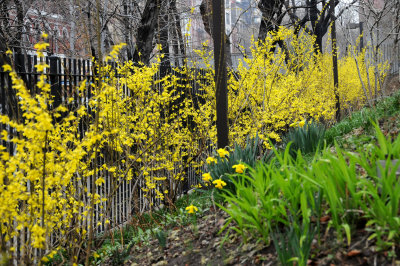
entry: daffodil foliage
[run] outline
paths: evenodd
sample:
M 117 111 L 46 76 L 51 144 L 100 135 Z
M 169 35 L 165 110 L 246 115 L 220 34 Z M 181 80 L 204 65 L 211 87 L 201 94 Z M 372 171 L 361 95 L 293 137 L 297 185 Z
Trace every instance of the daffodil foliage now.
M 194 68 L 184 67 L 162 78 L 155 79 L 159 70 L 160 58 L 149 66 L 134 66 L 132 62 L 118 62 L 118 55 L 122 45 L 116 45 L 105 61 L 117 61 L 117 67 L 112 69 L 111 64 L 98 64 L 95 80 L 82 82 L 76 90 L 81 98 L 66 99 L 65 103 L 55 108 L 52 99 L 50 85 L 43 73 L 48 66 L 40 62 L 36 67 L 41 74 L 37 86 L 38 94 L 32 95 L 9 65 L 2 68 L 9 72 L 18 97 L 21 116 L 14 121 L 5 115 L 0 115 L 0 122 L 10 130 L 1 131 L 1 139 L 14 145 L 15 151 L 11 152 L 0 144 L 0 249 L 16 255 L 14 247 L 18 247 L 19 258 L 32 258 L 34 248 L 50 250 L 59 246 L 64 248 L 73 262 L 78 262 L 78 257 L 86 243 L 88 232 L 94 232 L 98 226 L 110 226 L 113 221 L 108 203 L 116 194 L 122 182 L 132 182 L 134 188 L 138 188 L 140 182 L 142 192 L 147 205 L 151 207 L 155 200 L 175 199 L 180 184 L 185 178 L 188 167 L 198 167 L 203 164 L 196 159 L 200 156 L 207 157 L 208 146 L 216 142 L 215 91 L 211 55 L 204 51 L 197 51 L 203 57 L 207 70 L 200 78 Z M 280 142 L 280 134 L 292 124 L 311 118 L 329 121 L 334 119 L 335 103 L 331 57 L 330 52 L 314 55 L 313 38 L 304 34 L 294 35 L 292 30 L 283 29 L 260 43 L 255 43 L 248 58 L 242 60 L 235 73 L 231 73 L 229 81 L 229 114 L 230 138 L 232 142 L 243 143 L 249 135 L 257 135 L 264 140 L 270 138 Z M 350 53 L 339 60 L 339 94 L 342 106 L 346 108 L 361 106 L 374 92 L 363 90 L 362 84 L 375 84 L 376 73 L 384 77 L 387 66 L 374 64 L 365 59 L 364 53 Z M 42 42 L 37 45 L 38 57 L 43 57 L 43 51 L 48 46 Z M 214 179 L 216 186 L 222 189 L 225 184 Z M 286 44 L 281 48 L 274 46 L 278 40 Z M 18 245 L 12 245 L 13 239 L 21 239 Z M 193 83 L 198 90 L 193 90 Z

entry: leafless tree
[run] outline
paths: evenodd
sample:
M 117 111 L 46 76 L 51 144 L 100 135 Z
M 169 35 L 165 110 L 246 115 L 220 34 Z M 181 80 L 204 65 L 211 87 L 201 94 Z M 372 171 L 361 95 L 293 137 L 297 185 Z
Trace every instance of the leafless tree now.
M 399 51 L 400 29 L 400 0 L 360 0 L 358 3 L 360 22 L 363 22 L 365 39 L 371 44 L 374 49 L 369 51 L 370 57 L 375 64 L 377 64 L 381 61 L 379 57 L 382 48 L 387 49 L 391 48 L 390 55 L 389 61 L 390 63 L 390 73 L 394 70 L 399 67 Z M 380 80 L 377 68 L 376 67 L 375 76 L 375 94 L 376 96 L 378 87 L 385 88 L 385 81 Z

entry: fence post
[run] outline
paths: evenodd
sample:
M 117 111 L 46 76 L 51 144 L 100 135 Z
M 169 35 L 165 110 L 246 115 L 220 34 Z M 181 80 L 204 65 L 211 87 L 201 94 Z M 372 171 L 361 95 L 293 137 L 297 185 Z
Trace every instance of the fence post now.
M 53 97 L 53 103 L 52 108 L 57 108 L 62 102 L 62 94 L 61 87 L 58 81 L 58 62 L 59 58 L 55 56 L 51 56 L 49 57 L 50 67 L 50 78 L 51 90 L 51 94 Z

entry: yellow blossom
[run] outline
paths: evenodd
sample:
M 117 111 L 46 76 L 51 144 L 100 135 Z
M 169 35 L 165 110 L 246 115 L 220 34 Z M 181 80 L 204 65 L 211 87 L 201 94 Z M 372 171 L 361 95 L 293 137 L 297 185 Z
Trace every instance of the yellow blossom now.
M 205 173 L 202 175 L 202 179 L 206 182 L 210 182 L 212 179 L 212 175 L 211 177 L 210 173 Z
M 98 187 L 99 186 L 103 184 L 104 182 L 105 184 L 105 182 L 104 178 L 100 177 L 95 181 L 95 183 Z
M 42 72 L 47 68 L 49 68 L 49 65 L 45 64 L 39 64 L 35 65 L 35 67 L 36 68 L 38 72 Z
M 233 165 L 232 168 L 234 168 L 236 173 L 238 173 L 242 174 L 246 168 L 246 166 L 242 164 L 236 164 L 238 165 Z
M 206 160 L 207 163 L 209 164 L 213 163 L 217 163 L 217 159 L 213 157 L 208 157 Z
M 222 179 L 218 179 L 214 181 L 211 183 L 215 184 L 215 187 L 219 189 L 222 189 L 225 185 L 226 187 L 226 181 L 225 183 Z
M 192 205 L 189 206 L 184 209 L 190 214 L 194 213 L 198 211 L 198 208 L 196 206 Z
M 4 71 L 7 72 L 9 71 L 10 73 L 12 70 L 12 68 L 9 64 L 5 64 L 2 66 Z
M 222 148 L 221 148 L 217 150 L 217 152 L 221 158 L 225 158 L 225 156 L 229 156 L 229 152 Z
M 34 48 L 40 51 L 46 50 L 46 49 L 49 45 L 49 43 L 39 42 L 40 43 L 36 43 L 34 46 Z

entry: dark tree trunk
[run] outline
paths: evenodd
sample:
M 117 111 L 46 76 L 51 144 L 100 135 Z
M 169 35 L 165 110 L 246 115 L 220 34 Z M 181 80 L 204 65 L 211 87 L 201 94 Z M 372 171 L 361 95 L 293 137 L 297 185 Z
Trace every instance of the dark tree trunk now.
M 156 0 L 147 0 L 142 16 L 139 28 L 138 29 L 136 37 L 136 41 L 137 41 L 133 57 L 133 61 L 136 63 L 141 62 L 146 65 L 148 65 L 150 61 L 151 52 L 152 52 L 154 48 L 153 41 L 155 30 L 157 24 L 157 20 L 159 13 L 159 7 Z
M 262 17 L 259 30 L 258 40 L 265 40 L 268 33 L 273 31 L 277 31 L 282 22 L 283 16 L 282 8 L 283 8 L 283 0 L 261 0 L 258 5 L 258 7 L 262 14 Z
M 205 30 L 213 39 L 212 27 L 213 28 L 212 4 L 212 0 L 203 0 L 200 6 L 200 11 Z M 232 46 L 228 37 L 225 32 L 225 38 L 224 36 L 225 42 L 225 52 L 226 60 L 228 67 L 232 68 L 232 59 L 230 46 Z
M 212 9 L 213 27 L 214 51 L 215 82 L 216 90 L 216 112 L 217 144 L 218 148 L 224 148 L 229 145 L 229 137 L 228 114 L 228 106 L 227 83 L 227 73 L 226 54 L 224 50 L 226 47 L 224 44 L 223 40 L 226 36 L 225 31 L 225 17 L 224 0 L 213 0 L 214 5 Z
M 339 0 L 332 0 L 328 1 L 324 0 L 319 1 L 317 0 L 306 0 L 305 14 L 303 18 L 300 19 L 294 11 L 292 11 L 296 9 L 290 9 L 287 2 L 284 2 L 285 6 L 288 11 L 289 16 L 295 28 L 295 33 L 298 34 L 301 29 L 305 30 L 308 34 L 316 36 L 316 41 L 314 47 L 315 53 L 322 53 L 323 49 L 322 42 L 323 44 L 323 38 L 327 32 L 331 23 L 332 19 L 336 20 L 336 17 L 331 18 L 331 9 L 337 7 Z M 318 4 L 321 3 L 324 8 L 321 10 L 318 9 Z M 307 27 L 307 22 L 311 22 L 311 29 Z M 334 3 L 328 6 L 327 3 L 331 1 L 334 1 Z

